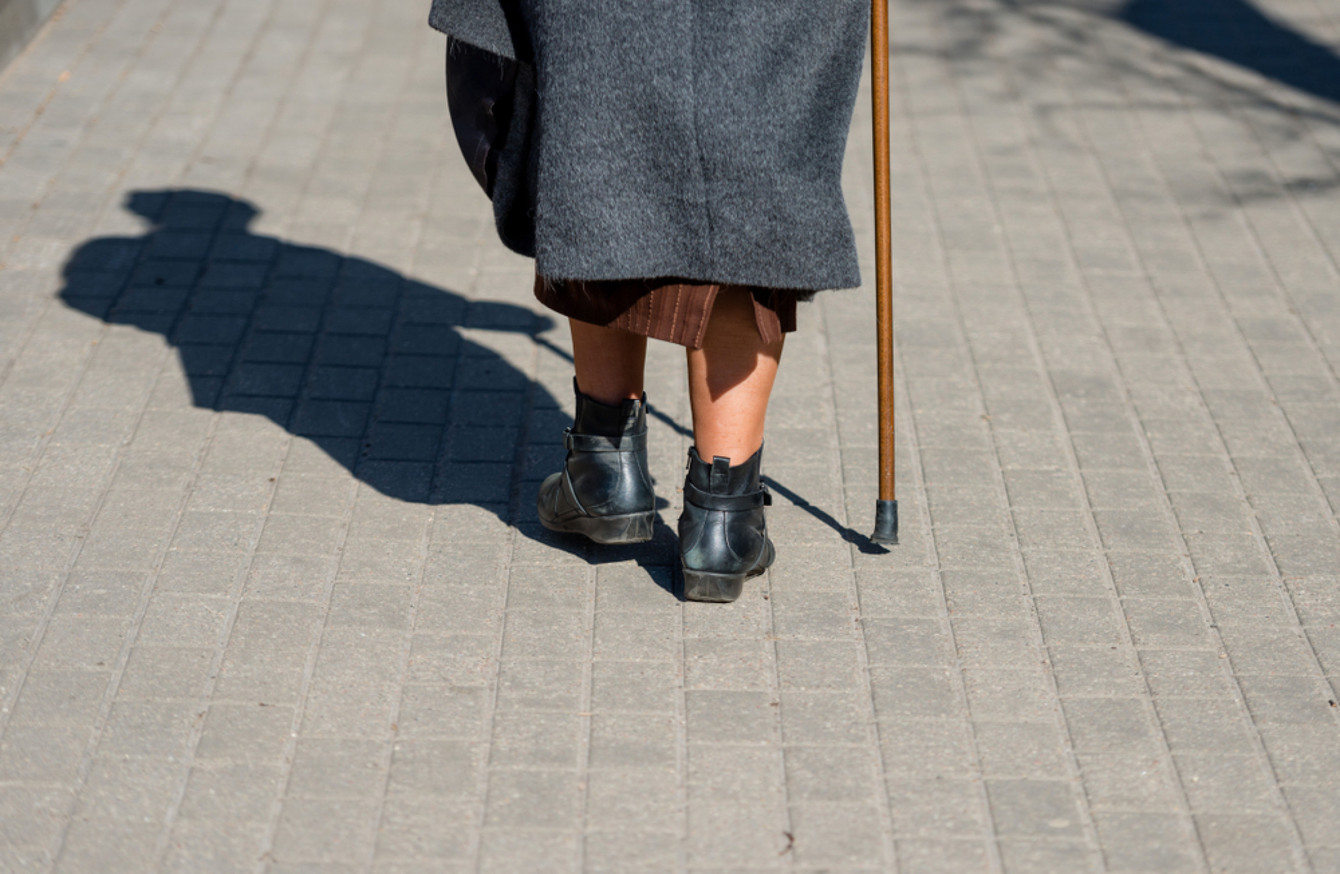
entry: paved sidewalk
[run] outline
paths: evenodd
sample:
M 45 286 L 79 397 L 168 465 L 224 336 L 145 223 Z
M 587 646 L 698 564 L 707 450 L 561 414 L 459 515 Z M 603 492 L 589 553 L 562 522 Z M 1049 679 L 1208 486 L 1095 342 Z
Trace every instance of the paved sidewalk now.
M 893 9 L 902 544 L 886 555 L 869 547 L 875 458 L 870 293 L 823 295 L 789 344 L 768 435 L 779 564 L 732 606 L 680 603 L 670 573 L 688 416 L 679 350 L 652 350 L 652 459 L 665 523 L 647 548 L 598 550 L 549 537 L 533 522 L 533 490 L 555 463 L 570 404 L 566 332 L 530 299 L 528 262 L 504 252 L 446 128 L 439 37 L 423 26 L 427 4 L 368 0 L 70 0 L 0 80 L 0 871 L 85 872 L 786 871 L 1009 872 L 1340 872 L 1340 93 L 1340 14 L 1326 1 L 901 0 Z M 862 102 L 851 142 L 847 192 L 870 262 L 869 114 Z

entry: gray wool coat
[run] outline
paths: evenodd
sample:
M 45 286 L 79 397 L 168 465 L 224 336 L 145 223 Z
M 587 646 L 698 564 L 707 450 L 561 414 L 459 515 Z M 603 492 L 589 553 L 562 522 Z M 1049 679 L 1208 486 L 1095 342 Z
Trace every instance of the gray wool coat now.
M 662 276 L 802 290 L 853 287 L 861 283 L 852 230 L 840 186 L 842 159 L 858 85 L 868 23 L 867 0 L 433 0 L 429 23 L 457 39 L 523 62 L 514 120 L 502 148 L 493 197 L 500 236 L 510 248 L 535 257 L 537 273 L 548 278 L 599 280 Z

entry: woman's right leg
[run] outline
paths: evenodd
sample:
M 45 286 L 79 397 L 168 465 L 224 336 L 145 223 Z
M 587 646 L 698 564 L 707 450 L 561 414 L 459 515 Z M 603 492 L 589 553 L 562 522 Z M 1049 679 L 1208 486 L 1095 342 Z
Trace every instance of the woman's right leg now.
M 767 408 L 782 352 L 783 342 L 765 343 L 758 333 L 751 294 L 741 288 L 727 288 L 720 292 L 715 302 L 701 349 L 687 349 L 688 378 L 695 446 L 705 460 L 722 455 L 737 465 L 754 455 L 762 446 Z
M 746 579 L 760 574 L 773 562 L 775 550 L 767 535 L 763 510 L 770 498 L 761 481 L 761 456 L 766 412 L 784 343 L 765 343 L 757 330 L 751 294 L 743 289 L 727 288 L 718 295 L 701 349 L 688 350 L 689 387 L 696 446 L 690 452 L 684 491 L 684 509 L 679 521 L 680 553 L 685 599 L 703 601 L 732 601 L 739 597 Z

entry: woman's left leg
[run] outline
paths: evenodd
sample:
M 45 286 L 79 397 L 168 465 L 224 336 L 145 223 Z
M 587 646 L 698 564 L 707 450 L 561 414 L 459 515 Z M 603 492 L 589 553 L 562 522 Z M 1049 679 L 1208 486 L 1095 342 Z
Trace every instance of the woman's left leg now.
M 627 331 L 595 325 L 570 318 L 575 374 L 579 392 L 604 404 L 616 405 L 627 399 L 640 400 L 643 395 L 647 338 Z
M 537 509 L 541 523 L 551 530 L 581 534 L 599 543 L 621 544 L 641 542 L 651 539 L 655 515 L 655 498 L 647 462 L 647 434 L 643 382 L 645 367 L 646 338 L 616 329 L 570 320 L 574 350 L 576 410 L 572 426 L 565 435 L 566 455 L 563 468 L 546 479 L 538 490 Z

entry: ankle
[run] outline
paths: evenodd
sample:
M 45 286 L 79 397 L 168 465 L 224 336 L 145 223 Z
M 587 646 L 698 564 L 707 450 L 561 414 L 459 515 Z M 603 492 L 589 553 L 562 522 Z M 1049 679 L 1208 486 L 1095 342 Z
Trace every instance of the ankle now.
M 574 388 L 576 396 L 576 410 L 572 429 L 573 433 L 613 437 L 617 437 L 631 430 L 640 431 L 645 429 L 645 396 L 608 403 L 581 392 L 574 378 Z
M 738 464 L 731 464 L 731 459 L 724 456 L 715 456 L 708 460 L 703 459 L 696 447 L 690 447 L 686 480 L 697 489 L 711 493 L 737 495 L 759 490 L 761 481 L 761 447 Z
M 603 405 L 617 407 L 625 400 L 639 400 L 643 398 L 645 393 L 642 387 L 629 384 L 616 384 L 592 381 L 591 391 L 580 385 L 574 376 L 574 388 L 578 394 Z
M 718 457 L 725 458 L 730 468 L 737 468 L 752 463 L 762 450 L 762 441 L 754 443 L 717 441 L 713 442 L 700 442 L 696 441 L 692 448 L 697 456 L 709 465 Z

